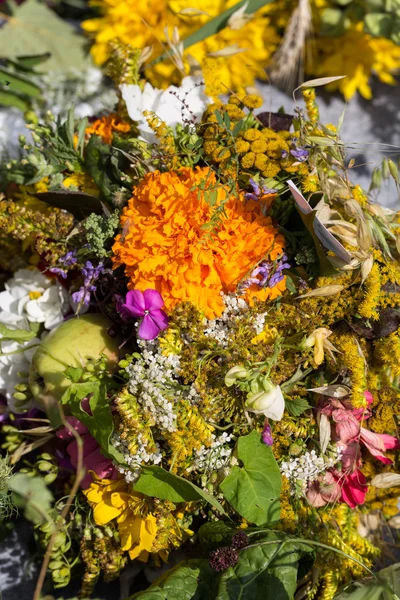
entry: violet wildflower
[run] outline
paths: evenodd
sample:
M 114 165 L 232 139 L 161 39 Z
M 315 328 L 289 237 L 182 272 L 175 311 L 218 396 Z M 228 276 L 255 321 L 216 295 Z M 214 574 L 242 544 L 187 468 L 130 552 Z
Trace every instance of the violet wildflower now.
M 95 267 L 90 261 L 86 261 L 85 265 L 82 269 L 82 273 L 84 278 L 83 286 L 76 292 L 72 293 L 72 300 L 79 305 L 85 304 L 84 305 L 88 306 L 90 302 L 92 292 L 96 291 L 97 287 L 94 282 L 102 275 L 106 272 L 106 270 L 101 262 Z
M 237 549 L 229 546 L 223 547 L 217 549 L 210 554 L 210 558 L 209 563 L 211 568 L 218 572 L 228 569 L 230 567 L 235 566 L 238 560 L 239 555 Z
M 278 191 L 277 190 L 268 188 L 265 186 L 260 187 L 254 179 L 250 178 L 249 183 L 252 189 L 252 192 L 245 192 L 245 199 L 248 200 L 259 201 L 260 197 L 267 195 L 274 194 Z
M 264 422 L 264 426 L 262 434 L 262 439 L 263 443 L 269 446 L 273 446 L 273 440 L 271 427 L 267 418 L 266 418 Z
M 287 262 L 287 256 L 284 254 L 281 258 L 274 263 L 267 261 L 262 261 L 251 273 L 250 277 L 246 280 L 240 283 L 238 287 L 238 293 L 241 294 L 252 285 L 256 285 L 262 288 L 267 286 L 271 288 L 284 279 L 283 270 L 290 268 L 291 265 Z
M 59 276 L 66 280 L 68 272 L 64 267 L 69 267 L 75 265 L 77 261 L 76 251 L 69 251 L 63 256 L 59 258 L 59 263 L 62 267 L 54 267 L 50 269 L 51 273 Z
M 309 155 L 309 151 L 304 148 L 298 147 L 291 150 L 290 149 L 290 154 L 300 162 L 302 162 L 306 161 Z
M 166 314 L 162 309 L 164 302 L 160 293 L 153 289 L 148 289 L 143 292 L 139 290 L 132 290 L 128 292 L 124 304 L 120 299 L 116 306 L 118 311 L 124 319 L 135 318 L 141 318 L 138 333 L 139 337 L 146 340 L 151 340 L 157 337 L 160 332 L 166 329 L 168 325 L 168 318 Z

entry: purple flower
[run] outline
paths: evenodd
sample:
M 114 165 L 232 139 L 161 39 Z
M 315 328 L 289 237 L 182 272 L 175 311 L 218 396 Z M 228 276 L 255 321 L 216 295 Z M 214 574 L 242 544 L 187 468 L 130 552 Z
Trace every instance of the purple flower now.
M 59 258 L 59 264 L 63 267 L 69 267 L 74 265 L 77 261 L 76 250 L 67 252 L 64 256 Z M 68 274 L 65 268 L 55 267 L 50 269 L 50 272 L 63 278 L 66 279 Z
M 138 333 L 139 337 L 145 340 L 151 340 L 157 337 L 160 332 L 166 329 L 168 325 L 168 318 L 166 314 L 162 309 L 164 305 L 163 299 L 159 292 L 153 289 L 148 289 L 143 292 L 139 290 L 132 290 L 127 293 L 125 303 L 117 302 L 117 309 L 123 318 L 141 318 Z
M 210 554 L 210 558 L 209 563 L 211 568 L 216 571 L 220 572 L 236 565 L 239 557 L 238 551 L 232 547 L 228 546 L 218 548 Z
M 298 161 L 303 162 L 308 159 L 309 153 L 307 149 L 299 147 L 294 149 L 290 150 L 291 155 L 298 160 Z
M 262 439 L 263 443 L 269 446 L 273 446 L 273 440 L 271 427 L 267 418 L 266 417 L 264 424 L 264 426 L 262 434 Z
M 87 261 L 82 269 L 82 273 L 84 278 L 83 286 L 76 292 L 72 293 L 72 299 L 75 303 L 79 304 L 83 304 L 88 306 L 90 302 L 92 292 L 96 291 L 97 287 L 94 283 L 98 278 L 106 272 L 106 270 L 102 262 L 95 266 L 89 261 Z
M 260 195 L 264 195 L 275 194 L 277 190 L 273 189 L 270 189 L 263 185 L 261 189 L 260 188 L 260 187 L 254 179 L 250 178 L 249 183 L 252 189 L 252 192 L 246 192 L 245 195 L 245 199 L 247 200 L 251 200 L 258 201 L 260 197 Z

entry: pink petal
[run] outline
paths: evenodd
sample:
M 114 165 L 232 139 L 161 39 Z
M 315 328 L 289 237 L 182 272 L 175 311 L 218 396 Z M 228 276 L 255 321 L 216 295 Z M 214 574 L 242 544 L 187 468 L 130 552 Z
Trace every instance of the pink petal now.
M 371 392 L 367 391 L 364 392 L 364 396 L 366 399 L 369 407 L 372 404 L 373 400 L 373 396 Z
M 399 449 L 400 447 L 400 442 L 396 437 L 386 434 L 378 434 L 376 435 L 380 435 L 386 450 L 391 449 Z
M 160 329 L 150 316 L 151 315 L 145 315 L 139 327 L 138 332 L 139 337 L 145 340 L 151 340 L 157 337 L 159 333 Z
M 146 309 L 144 295 L 140 290 L 129 290 L 126 296 L 126 301 L 123 306 L 134 316 L 139 317 L 144 315 Z
M 154 310 L 149 315 L 156 324 L 158 328 L 162 331 L 166 329 L 168 325 L 168 317 L 164 310 Z
M 160 293 L 153 289 L 146 289 L 143 294 L 144 297 L 145 309 L 152 312 L 161 308 L 164 306 L 164 302 Z
M 337 445 L 342 451 L 341 459 L 343 471 L 347 472 L 351 472 L 361 465 L 361 457 L 360 446 L 358 442 L 351 442 L 347 444 L 342 444 L 338 443 Z
M 359 422 L 357 420 L 349 411 L 342 409 L 334 410 L 332 414 L 333 419 L 336 424 L 335 430 L 337 435 L 341 442 L 346 443 L 353 439 L 358 435 L 360 428 Z
M 69 424 L 75 431 L 81 435 L 87 433 L 88 431 L 87 427 L 77 419 L 71 415 L 70 417 L 66 417 L 66 419 Z M 60 439 L 70 439 L 74 437 L 72 433 L 65 427 L 56 432 L 56 436 Z
M 358 470 L 353 473 L 346 476 L 344 481 L 342 484 L 342 500 L 352 508 L 353 508 L 364 503 L 366 494 L 368 489 L 366 482 L 366 478 L 361 471 Z M 339 485 L 341 484 L 339 480 Z
M 83 463 L 85 463 L 86 456 L 90 454 L 94 449 L 98 447 L 98 442 L 89 434 L 87 434 L 82 437 L 83 443 Z M 67 448 L 67 452 L 70 457 L 72 465 L 76 468 L 78 460 L 78 447 L 76 439 L 69 444 Z
M 360 431 L 360 438 L 363 443 L 369 451 L 373 456 L 380 456 L 385 453 L 386 448 L 384 442 L 382 438 L 382 434 L 378 434 L 366 429 L 362 427 Z

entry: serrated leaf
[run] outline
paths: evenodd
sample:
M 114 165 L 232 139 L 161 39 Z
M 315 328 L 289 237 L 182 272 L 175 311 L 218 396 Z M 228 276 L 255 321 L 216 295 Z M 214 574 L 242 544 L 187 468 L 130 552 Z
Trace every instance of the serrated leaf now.
M 141 474 L 138 480 L 134 486 L 134 490 L 143 493 L 148 496 L 169 500 L 173 502 L 182 502 L 199 501 L 204 500 L 209 503 L 221 513 L 225 514 L 223 507 L 215 498 L 188 480 L 173 474 L 160 467 L 155 465 L 151 466 L 146 466 L 142 467 Z
M 252 523 L 263 525 L 274 523 L 279 519 L 280 507 L 279 498 L 281 487 L 281 477 L 279 469 L 272 452 L 271 448 L 263 443 L 258 432 L 254 431 L 250 434 L 239 438 L 237 446 L 237 457 L 243 463 L 243 467 L 234 466 L 231 472 L 219 486 L 225 498 L 239 514 Z
M 60 70 L 69 70 L 74 67 L 81 69 L 85 59 L 85 39 L 77 34 L 75 27 L 59 17 L 43 3 L 38 0 L 28 0 L 14 8 L 12 17 L 0 29 L 0 44 L 3 58 L 17 59 L 22 56 L 35 55 L 50 53 L 51 57 L 47 61 L 42 63 L 45 71 Z
M 300 416 L 303 412 L 311 407 L 305 398 L 296 398 L 292 400 L 286 399 L 285 403 L 285 407 L 290 416 L 296 417 Z

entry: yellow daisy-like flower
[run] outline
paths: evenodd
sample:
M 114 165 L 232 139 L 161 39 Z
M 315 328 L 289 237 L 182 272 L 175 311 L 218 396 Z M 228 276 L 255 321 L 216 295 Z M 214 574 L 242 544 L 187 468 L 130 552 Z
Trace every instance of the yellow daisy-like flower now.
M 103 16 L 83 22 L 83 27 L 95 40 L 91 51 L 96 64 L 103 64 L 110 54 L 110 42 L 116 39 L 141 49 L 147 46 L 154 46 L 154 58 L 164 52 L 167 46 L 166 31 L 170 37 L 174 27 L 178 28 L 181 40 L 185 38 L 214 17 L 235 5 L 237 0 L 222 0 L 216 3 L 209 0 L 196 0 L 189 5 L 185 0 L 92 0 L 91 4 L 99 8 Z M 196 62 L 203 67 L 207 92 L 215 95 L 230 89 L 237 89 L 252 84 L 257 76 L 265 79 L 265 66 L 278 45 L 280 39 L 268 16 L 271 7 L 263 7 L 248 20 L 236 20 L 216 34 L 188 48 L 184 53 L 184 69 L 189 73 L 191 63 Z M 169 60 L 153 66 L 146 71 L 146 76 L 151 83 L 157 87 L 166 87 L 171 83 L 178 83 L 183 76 Z M 222 56 L 218 55 L 222 51 L 226 53 Z
M 149 499 L 142 494 L 131 491 L 125 480 L 121 479 L 114 481 L 105 479 L 94 481 L 88 489 L 83 491 L 93 510 L 94 521 L 99 525 L 105 525 L 115 519 L 118 524 L 122 550 L 127 551 L 131 559 L 137 559 L 146 563 L 150 554 L 159 555 L 165 560 L 168 553 L 168 543 L 163 549 L 157 541 L 159 531 L 156 515 L 148 511 L 147 503 Z M 176 537 L 180 536 L 179 529 L 177 525 L 171 533 Z
M 330 89 L 340 89 L 347 101 L 358 91 L 365 99 L 371 99 L 372 93 L 369 83 L 372 74 L 376 74 L 383 83 L 394 85 L 395 81 L 393 74 L 400 66 L 400 46 L 385 38 L 376 38 L 363 31 L 363 22 L 351 26 L 345 35 L 335 38 L 320 38 L 318 45 L 321 56 L 312 66 L 313 75 L 322 76 L 328 76 L 345 75 L 346 77 L 330 85 Z

